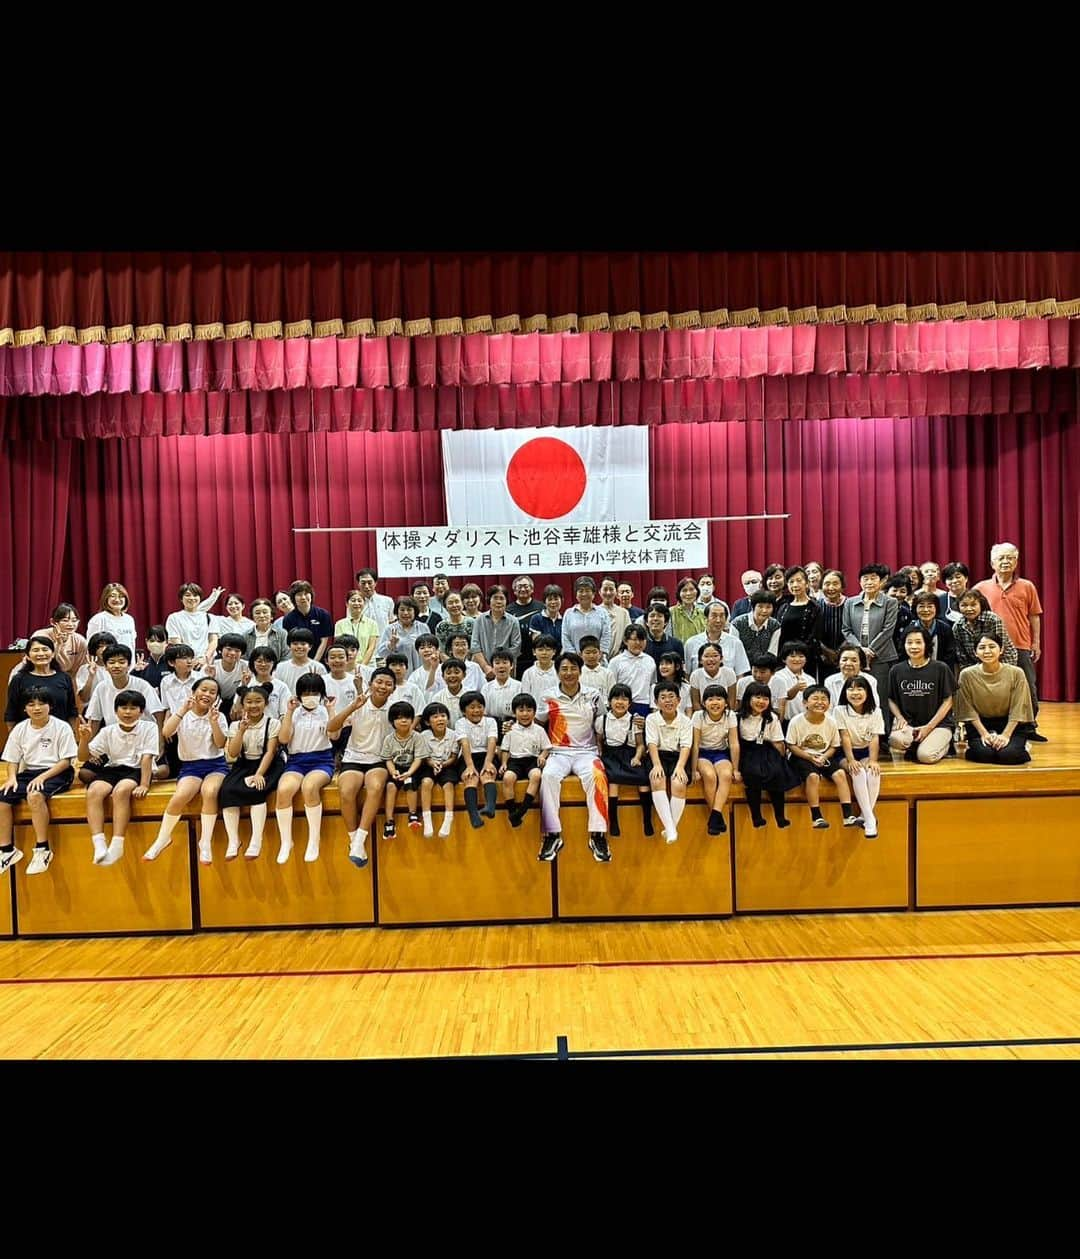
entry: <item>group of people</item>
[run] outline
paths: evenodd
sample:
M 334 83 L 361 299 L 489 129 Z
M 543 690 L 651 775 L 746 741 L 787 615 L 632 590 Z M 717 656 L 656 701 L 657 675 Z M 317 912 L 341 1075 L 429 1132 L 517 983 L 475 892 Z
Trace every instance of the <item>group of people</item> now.
M 743 572 L 743 594 L 730 606 L 716 595 L 712 575 L 651 589 L 640 607 L 630 582 L 579 577 L 567 608 L 561 585 L 547 585 L 538 600 L 532 579 L 452 590 L 444 573 L 394 599 L 377 592 L 375 570 L 361 568 L 336 622 L 305 580 L 250 603 L 229 592 L 221 615 L 212 611 L 226 590 L 184 583 L 177 611 L 147 630 L 142 651 L 125 586 L 109 582 L 83 637 L 76 608 L 61 602 L 8 681 L 6 779 L 0 787 L 0 874 L 23 857 L 13 840 L 13 807 L 25 799 L 36 838 L 27 874 L 43 873 L 51 863 L 48 798 L 80 779 L 85 784 L 93 863 L 106 868 L 121 860 L 132 801 L 146 795 L 155 777 L 177 780 L 146 861 L 165 851 L 186 805 L 200 801 L 199 861 L 210 865 L 217 816 L 223 818 L 229 861 L 241 853 L 240 809 L 250 813 L 245 858 L 260 856 L 271 795 L 279 834 L 278 863 L 292 856 L 295 801 L 302 801 L 307 827 L 306 862 L 320 859 L 322 791 L 337 774 L 351 862 L 362 868 L 380 806 L 385 839 L 395 836 L 397 794 L 405 792 L 409 827 L 434 838 L 433 800 L 440 789 L 444 811 L 439 837 L 450 837 L 457 784 L 474 828 L 495 815 L 500 793 L 514 827 L 540 803 L 543 861 L 553 861 L 561 847 L 561 781 L 571 773 L 580 779 L 588 807 L 589 847 L 597 861 L 611 861 L 610 836 L 619 836 L 619 786 L 637 787 L 646 835 L 658 815 L 666 843 L 677 843 L 688 785 L 700 781 L 708 808 L 707 833 L 721 834 L 731 782 L 743 782 L 753 826 L 764 826 L 762 795 L 769 795 L 778 827 L 787 826 L 784 793 L 803 783 L 813 827 L 828 827 L 819 804 L 822 777 L 836 785 L 845 823 L 876 837 L 881 744 L 916 763 L 929 763 L 953 753 L 955 723 L 967 726 L 966 757 L 999 764 L 1023 764 L 1038 733 L 1035 667 L 1041 651 L 1041 605 L 1034 584 L 1018 576 L 1019 548 L 1005 541 L 990 549 L 992 576 L 972 586 L 964 563 L 861 567 L 858 595 L 847 596 L 845 574 L 813 562 Z M 106 841 L 104 813 L 111 796 L 113 837 Z

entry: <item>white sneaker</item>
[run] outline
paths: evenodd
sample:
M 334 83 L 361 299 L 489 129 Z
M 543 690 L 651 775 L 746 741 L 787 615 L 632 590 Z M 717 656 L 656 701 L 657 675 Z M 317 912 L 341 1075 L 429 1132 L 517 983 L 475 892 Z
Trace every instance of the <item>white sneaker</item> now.
M 23 859 L 24 853 L 16 847 L 9 852 L 0 852 L 0 876 L 4 873 L 12 866 Z
M 304 859 L 305 863 L 312 863 L 318 861 L 320 853 L 320 839 L 309 838 L 306 848 Z
M 124 852 L 125 837 L 121 836 L 117 837 L 115 835 L 108 847 L 106 855 L 100 863 L 101 867 L 108 867 L 113 865 L 122 859 Z
M 878 827 L 876 818 L 871 818 L 866 820 L 865 829 L 865 839 L 876 839 L 878 835 Z
M 663 834 L 666 844 L 673 844 L 678 842 L 678 835 L 677 830 L 673 830 L 669 832 L 665 830 Z
M 40 848 L 34 847 L 31 859 L 26 871 L 27 876 L 45 873 L 53 859 L 53 854 L 50 848 Z
M 859 816 L 853 814 L 844 818 L 843 823 L 843 827 L 855 827 L 860 825 L 861 820 Z

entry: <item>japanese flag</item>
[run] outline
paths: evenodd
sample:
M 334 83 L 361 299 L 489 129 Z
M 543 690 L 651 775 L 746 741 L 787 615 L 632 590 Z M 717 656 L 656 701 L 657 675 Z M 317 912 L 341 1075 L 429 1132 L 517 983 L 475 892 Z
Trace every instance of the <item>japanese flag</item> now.
M 448 525 L 504 526 L 525 523 L 586 523 L 649 519 L 648 429 L 640 426 L 523 429 L 443 431 L 442 448 Z

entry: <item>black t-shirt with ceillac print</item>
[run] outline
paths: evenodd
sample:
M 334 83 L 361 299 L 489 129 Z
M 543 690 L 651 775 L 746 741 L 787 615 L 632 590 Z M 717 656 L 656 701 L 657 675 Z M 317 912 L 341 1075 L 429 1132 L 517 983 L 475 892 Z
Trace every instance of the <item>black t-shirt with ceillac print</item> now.
M 943 702 L 954 694 L 955 688 L 951 669 L 942 662 L 932 660 L 917 669 L 907 662 L 894 665 L 889 674 L 889 696 L 899 707 L 905 719 L 910 725 L 921 727 L 929 722 Z M 951 710 L 939 725 L 951 727 L 954 723 L 953 714 Z

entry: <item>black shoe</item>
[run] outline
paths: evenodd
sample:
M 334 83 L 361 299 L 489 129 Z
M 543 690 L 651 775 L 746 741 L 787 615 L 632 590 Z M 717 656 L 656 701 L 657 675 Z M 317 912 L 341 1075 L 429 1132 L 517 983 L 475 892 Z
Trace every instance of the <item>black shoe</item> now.
M 593 854 L 596 861 L 601 862 L 611 862 L 612 856 L 606 834 L 602 832 L 590 833 L 588 845 Z
M 1048 738 L 1040 733 L 1036 731 L 1028 735 L 1028 740 L 1032 742 L 1045 743 L 1049 742 Z
M 549 862 L 554 861 L 563 844 L 562 836 L 558 833 L 544 835 L 539 855 L 538 860 Z

